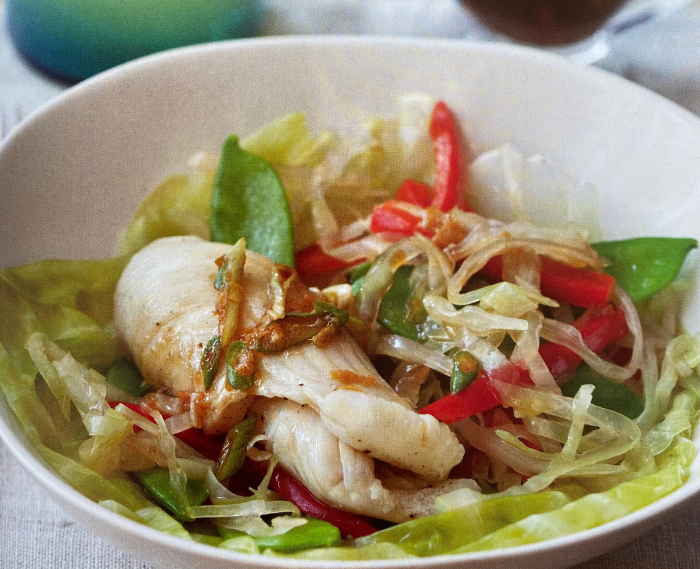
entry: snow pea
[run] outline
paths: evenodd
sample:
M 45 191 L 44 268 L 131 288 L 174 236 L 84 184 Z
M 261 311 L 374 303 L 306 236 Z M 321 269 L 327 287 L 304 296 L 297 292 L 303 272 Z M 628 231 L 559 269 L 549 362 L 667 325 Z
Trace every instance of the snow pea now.
M 291 213 L 285 189 L 274 168 L 265 160 L 241 148 L 237 136 L 231 135 L 224 143 L 212 193 L 210 229 L 212 241 L 234 244 L 243 236 L 246 240 L 248 249 L 264 255 L 281 264 L 294 266 L 294 245 Z
M 195 521 L 186 512 L 186 507 L 201 505 L 208 497 L 208 490 L 205 480 L 188 479 L 186 487 L 186 496 L 189 504 L 183 504 L 173 491 L 170 482 L 170 475 L 167 469 L 157 467 L 153 469 L 136 472 L 136 476 L 143 487 L 157 502 L 169 510 L 178 520 L 188 522 Z
M 341 540 L 340 530 L 330 523 L 314 518 L 307 518 L 307 523 L 294 527 L 283 534 L 264 537 L 257 537 L 253 539 L 261 550 L 269 549 L 281 553 L 289 553 L 306 549 L 320 547 L 331 547 L 339 544 Z M 225 528 L 219 528 L 220 534 L 226 539 L 246 535 L 243 531 L 229 530 Z
M 605 272 L 614 277 L 634 302 L 643 300 L 659 292 L 674 280 L 678 274 L 689 251 L 698 246 L 697 240 L 689 238 L 651 237 L 644 237 L 622 240 L 593 243 L 592 246 L 596 252 L 611 263 L 605 268 Z
M 644 409 L 645 400 L 625 385 L 613 381 L 597 373 L 587 365 L 582 363 L 578 368 L 574 377 L 562 386 L 562 394 L 568 397 L 574 397 L 582 385 L 589 384 L 594 385 L 592 400 L 593 404 L 622 414 L 631 419 L 638 417 Z
M 151 385 L 146 383 L 139 370 L 124 356 L 119 356 L 112 364 L 108 370 L 106 376 L 106 381 L 112 385 L 136 397 L 141 397 L 147 393 L 152 387 Z

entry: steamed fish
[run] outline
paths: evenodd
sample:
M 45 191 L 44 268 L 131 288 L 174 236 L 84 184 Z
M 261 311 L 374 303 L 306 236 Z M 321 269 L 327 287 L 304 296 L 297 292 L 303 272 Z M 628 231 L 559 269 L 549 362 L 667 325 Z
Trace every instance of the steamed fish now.
M 282 350 L 256 354 L 253 387 L 248 390 L 233 389 L 227 382 L 224 364 L 220 366 L 209 389 L 205 389 L 201 360 L 207 342 L 219 332 L 219 317 L 216 312 L 219 293 L 212 285 L 218 268 L 215 261 L 230 251 L 230 246 L 205 241 L 195 237 L 174 237 L 157 240 L 135 255 L 123 273 L 115 294 L 115 323 L 117 335 L 147 380 L 160 390 L 187 401 L 207 432 L 224 433 L 241 420 L 254 402 L 268 419 L 260 422 L 281 462 L 324 497 L 332 498 L 339 484 L 346 484 L 345 497 L 333 500 L 339 505 L 351 505 L 355 500 L 372 506 L 350 508 L 396 521 L 410 516 L 381 485 L 372 474 L 375 460 L 419 478 L 425 486 L 441 484 L 464 455 L 464 448 L 449 427 L 428 415 L 419 414 L 387 384 L 349 334 L 342 329 L 319 342 L 305 340 Z M 247 251 L 242 277 L 243 303 L 240 308 L 239 329 L 241 334 L 255 330 L 271 309 L 270 284 L 275 267 L 273 261 Z M 304 409 L 305 420 L 282 428 L 278 424 L 283 416 L 279 401 L 289 400 Z M 346 468 L 336 460 L 338 453 L 355 465 L 359 478 L 345 478 Z M 323 473 L 327 480 L 314 485 L 319 463 L 338 469 L 335 474 Z M 298 445 L 298 436 L 319 444 Z M 266 405 L 275 413 L 264 413 Z M 364 489 L 358 495 L 356 483 Z

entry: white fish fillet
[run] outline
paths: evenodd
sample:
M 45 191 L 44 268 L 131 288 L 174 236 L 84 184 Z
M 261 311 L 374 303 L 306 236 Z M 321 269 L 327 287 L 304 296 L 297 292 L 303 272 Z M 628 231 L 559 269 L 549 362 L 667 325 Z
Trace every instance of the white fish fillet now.
M 341 441 L 326 429 L 324 423 L 316 412 L 307 405 L 301 405 L 293 401 L 278 399 L 259 399 L 253 408 L 259 415 L 264 431 L 272 441 L 270 451 L 274 453 L 287 470 L 303 482 L 312 493 L 326 503 L 344 510 L 400 523 L 413 518 L 435 513 L 433 504 L 438 495 L 467 486 L 474 489 L 474 482 L 470 480 L 449 480 L 439 486 L 414 489 L 393 489 L 386 487 L 375 474 L 375 463 L 369 455 Z
M 282 352 L 261 355 L 256 364 L 254 388 L 248 393 L 232 389 L 226 383 L 222 368 L 204 398 L 205 426 L 209 432 L 224 432 L 240 420 L 255 397 L 284 398 L 309 406 L 317 413 L 325 429 L 345 444 L 362 453 L 419 475 L 433 484 L 445 480 L 450 471 L 463 457 L 464 449 L 450 429 L 431 416 L 419 414 L 382 379 L 366 356 L 347 333 L 341 333 L 326 346 L 318 347 L 308 340 Z M 218 330 L 218 320 L 214 312 L 218 293 L 213 286 L 216 259 L 230 250 L 229 246 L 207 242 L 195 237 L 173 237 L 158 240 L 137 253 L 124 271 L 115 295 L 115 323 L 117 335 L 128 349 L 147 381 L 175 392 L 198 393 L 204 390 L 200 363 L 203 347 Z M 264 315 L 268 307 L 267 287 L 274 264 L 267 259 L 248 251 L 244 271 L 244 299 L 242 327 L 252 326 Z

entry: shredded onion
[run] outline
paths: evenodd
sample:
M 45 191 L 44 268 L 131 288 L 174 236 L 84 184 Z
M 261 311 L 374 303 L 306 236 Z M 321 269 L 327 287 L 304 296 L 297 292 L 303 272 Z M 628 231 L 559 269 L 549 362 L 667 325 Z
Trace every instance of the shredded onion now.
M 401 336 L 388 334 L 384 335 L 379 338 L 375 347 L 375 353 L 398 358 L 410 363 L 424 365 L 439 372 L 449 376 L 452 369 L 452 361 L 448 356 L 426 347 L 419 343 Z

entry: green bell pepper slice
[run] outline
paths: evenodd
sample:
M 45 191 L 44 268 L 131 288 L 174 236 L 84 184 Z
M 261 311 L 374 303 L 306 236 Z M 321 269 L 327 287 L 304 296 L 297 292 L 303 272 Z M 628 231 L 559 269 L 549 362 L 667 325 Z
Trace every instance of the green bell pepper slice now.
M 662 290 L 676 278 L 690 250 L 699 246 L 697 240 L 689 238 L 653 237 L 640 237 L 631 239 L 593 243 L 592 246 L 596 252 L 611 263 L 604 271 L 615 278 L 617 282 L 631 298 L 634 303 L 643 300 Z
M 236 136 L 230 136 L 224 143 L 212 193 L 210 227 L 212 241 L 234 244 L 242 237 L 246 238 L 247 248 L 284 265 L 294 266 L 294 245 L 291 213 L 285 189 L 278 175 L 270 163 L 255 155 L 242 149 Z

